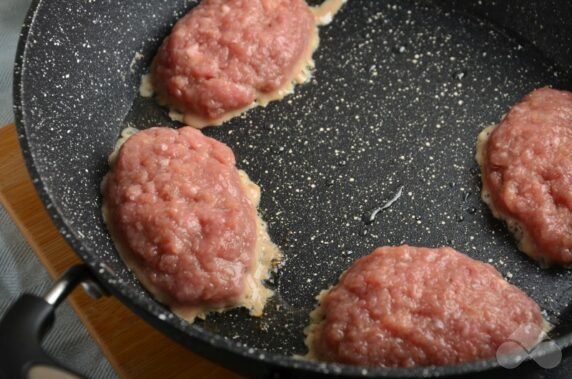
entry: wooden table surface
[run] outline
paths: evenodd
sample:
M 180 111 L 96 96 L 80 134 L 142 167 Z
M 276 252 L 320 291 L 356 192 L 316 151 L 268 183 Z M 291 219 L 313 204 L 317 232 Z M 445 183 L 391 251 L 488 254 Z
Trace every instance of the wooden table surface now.
M 69 300 L 83 323 L 121 378 L 240 378 L 237 375 L 206 360 L 174 342 L 150 326 L 120 303 L 116 298 L 108 297 L 94 301 L 81 290 L 76 290 Z M 14 124 L 0 129 L 0 200 L 51 276 L 56 277 L 72 265 L 80 262 L 71 248 L 59 233 L 44 208 L 32 184 L 23 160 Z

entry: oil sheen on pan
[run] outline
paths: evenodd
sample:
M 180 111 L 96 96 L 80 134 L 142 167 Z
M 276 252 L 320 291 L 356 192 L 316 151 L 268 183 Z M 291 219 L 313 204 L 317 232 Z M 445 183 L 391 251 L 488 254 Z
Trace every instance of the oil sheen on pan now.
M 477 160 L 481 167 L 482 179 L 482 197 L 491 209 L 494 216 L 505 221 L 518 242 L 519 248 L 524 252 L 544 266 L 555 264 L 572 267 L 572 93 L 544 87 L 536 90 L 525 97 L 509 111 L 499 124 L 485 129 L 479 136 L 477 147 Z
M 337 285 L 321 293 L 318 298 L 320 305 L 311 313 L 311 324 L 306 329 L 306 343 L 309 348 L 307 358 L 349 364 L 380 367 L 406 367 L 457 364 L 495 357 L 500 347 L 505 354 L 511 351 L 504 345 L 509 338 L 527 348 L 534 346 L 543 337 L 546 326 L 537 304 L 518 288 L 508 283 L 493 266 L 472 259 L 450 248 L 421 248 L 404 245 L 397 247 L 380 247 L 369 255 L 359 259 L 342 275 Z
M 134 129 L 125 129 L 110 159 L 111 170 L 102 183 L 104 198 L 103 215 L 113 240 L 122 258 L 148 290 L 160 301 L 170 306 L 175 313 L 191 322 L 197 317 L 204 318 L 208 312 L 246 306 L 253 316 L 261 316 L 264 305 L 273 292 L 262 285 L 268 277 L 270 269 L 282 258 L 279 250 L 271 241 L 264 222 L 257 214 L 256 208 L 260 198 L 260 188 L 249 179 L 245 172 L 236 169 L 234 153 L 227 146 L 190 127 L 175 129 L 157 127 L 138 132 Z
M 294 90 L 294 85 L 308 81 L 314 64 L 312 56 L 319 43 L 317 24 L 329 23 L 345 0 L 330 0 L 316 8 L 309 7 L 304 0 L 204 0 L 176 23 L 170 35 L 164 40 L 153 61 L 150 74 L 143 77 L 141 91 L 142 96 L 150 96 L 155 92 L 160 104 L 170 107 L 170 117 L 197 128 L 220 124 L 257 105 L 265 106 L 271 101 L 280 99 Z

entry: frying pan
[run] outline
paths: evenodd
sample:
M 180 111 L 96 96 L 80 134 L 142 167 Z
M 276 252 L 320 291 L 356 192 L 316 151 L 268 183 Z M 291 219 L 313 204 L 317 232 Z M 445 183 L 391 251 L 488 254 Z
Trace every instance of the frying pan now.
M 494 219 L 479 198 L 480 180 L 474 157 L 476 136 L 483 127 L 498 121 L 513 103 L 533 89 L 545 85 L 572 90 L 572 3 L 564 0 L 503 1 L 485 0 L 349 0 L 331 24 L 321 28 L 314 78 L 282 101 L 256 108 L 218 128 L 205 129 L 205 133 L 231 146 L 239 164 L 262 188 L 261 210 L 274 241 L 280 246 L 287 260 L 268 284 L 276 291 L 261 318 L 251 318 L 240 308 L 190 324 L 178 318 L 145 291 L 117 256 L 101 217 L 99 183 L 108 169 L 106 160 L 123 127 L 180 126 L 167 118 L 165 110 L 138 95 L 138 82 L 173 23 L 195 5 L 196 1 L 34 1 L 22 32 L 15 68 L 14 103 L 20 141 L 33 181 L 52 219 L 86 265 L 72 269 L 48 296 L 49 303 L 28 295 L 8 312 L 1 327 L 3 367 L 18 360 L 27 370 L 31 364 L 54 364 L 38 347 L 37 339 L 47 331 L 53 308 L 72 285 L 88 278 L 116 297 L 146 321 L 176 341 L 214 361 L 252 377 L 304 377 L 334 374 L 346 377 L 392 377 L 497 376 L 544 377 L 548 374 L 529 359 L 515 371 L 503 370 L 495 359 L 455 366 L 406 369 L 369 368 L 307 362 L 292 356 L 305 353 L 302 332 L 319 291 L 330 286 L 355 259 L 382 245 L 451 246 L 478 260 L 489 262 L 538 302 L 555 328 L 550 336 L 566 354 L 572 341 L 572 272 L 560 269 L 543 270 L 519 252 L 502 224 Z M 402 196 L 370 222 L 371 214 L 403 187 Z M 14 339 L 27 348 L 27 355 L 15 348 Z M 42 315 L 21 316 L 32 307 Z M 537 358 L 549 352 L 540 349 L 531 354 Z

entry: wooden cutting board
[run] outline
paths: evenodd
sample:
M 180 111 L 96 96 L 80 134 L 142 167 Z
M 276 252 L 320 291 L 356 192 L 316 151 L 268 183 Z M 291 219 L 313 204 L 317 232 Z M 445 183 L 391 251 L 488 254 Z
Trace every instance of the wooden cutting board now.
M 69 300 L 79 317 L 117 373 L 122 378 L 240 378 L 237 375 L 206 360 L 171 340 L 147 324 L 123 305 L 116 298 L 108 297 L 94 301 L 81 290 L 76 290 Z M 0 129 L 0 200 L 51 276 L 55 278 L 72 265 L 80 262 L 71 248 L 59 233 L 44 208 L 32 184 L 24 162 L 18 142 L 15 126 L 10 125 Z

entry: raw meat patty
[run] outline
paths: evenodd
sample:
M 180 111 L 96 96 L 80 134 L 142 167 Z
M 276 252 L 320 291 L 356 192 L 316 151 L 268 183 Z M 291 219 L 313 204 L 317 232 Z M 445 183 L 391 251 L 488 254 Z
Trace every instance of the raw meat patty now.
M 257 102 L 263 105 L 292 91 L 292 81 L 304 82 L 309 76 L 307 67 L 313 65 L 311 57 L 318 43 L 317 28 L 313 13 L 304 0 L 204 0 L 176 24 L 171 33 L 163 42 L 153 62 L 151 76 L 152 85 L 160 100 L 183 115 L 184 122 L 195 127 L 217 125 L 251 107 Z
M 263 222 L 257 216 L 256 208 L 260 193 L 259 189 L 244 173 L 236 170 L 234 154 L 226 145 L 208 137 L 189 126 L 176 130 L 165 128 L 152 128 L 133 134 L 128 130 L 120 148 L 112 158 L 112 170 L 103 182 L 104 204 L 104 217 L 120 253 L 146 287 L 162 301 L 170 305 L 175 312 L 191 321 L 197 316 L 204 317 L 205 312 L 246 305 L 254 315 L 260 315 L 265 301 L 272 293 L 262 286 L 262 280 L 267 278 L 271 261 L 279 257 L 278 250 L 270 241 Z
M 518 241 L 521 250 L 544 265 L 557 264 L 568 266 L 572 265 L 572 93 L 548 88 L 542 88 L 532 92 L 514 106 L 496 127 L 487 128 L 480 134 L 477 146 L 477 160 L 481 166 L 482 180 L 482 198 L 490 207 L 495 217 L 505 220 Z
M 537 343 L 542 332 L 543 322 L 539 307 L 523 292 L 506 282 L 492 266 L 474 260 L 450 248 L 422 248 L 402 246 L 378 248 L 371 254 L 356 261 L 341 277 L 339 283 L 319 296 L 320 306 L 311 314 L 312 322 L 306 330 L 309 350 L 308 358 L 349 364 L 388 367 L 404 367 L 455 364 L 494 357 L 498 348 L 511 337 L 518 340 L 522 345 L 530 347 Z

